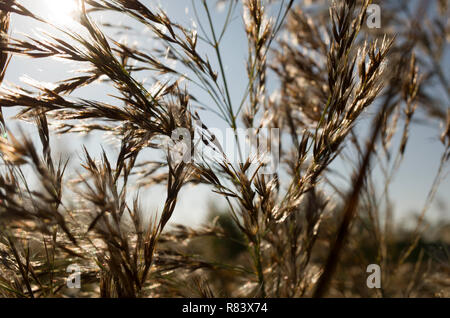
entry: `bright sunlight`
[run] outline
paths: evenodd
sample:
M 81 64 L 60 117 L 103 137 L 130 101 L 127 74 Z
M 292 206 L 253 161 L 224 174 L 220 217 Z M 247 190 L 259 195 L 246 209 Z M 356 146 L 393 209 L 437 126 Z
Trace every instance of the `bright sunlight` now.
M 71 26 L 75 24 L 76 18 L 76 13 L 78 9 L 78 5 L 77 0 L 44 0 L 45 4 L 44 4 L 47 9 L 48 7 L 48 16 L 51 21 L 59 26 Z

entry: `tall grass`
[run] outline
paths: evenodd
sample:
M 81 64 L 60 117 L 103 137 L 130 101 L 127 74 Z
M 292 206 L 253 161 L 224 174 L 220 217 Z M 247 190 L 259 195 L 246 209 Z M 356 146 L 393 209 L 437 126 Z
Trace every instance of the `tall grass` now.
M 291 0 L 269 1 L 256 0 L 220 1 L 226 7 L 224 28 L 218 29 L 213 17 L 215 1 L 200 0 L 193 3 L 199 31 L 179 24 L 162 10 L 154 10 L 137 0 L 79 0 L 79 21 L 84 34 L 56 26 L 25 8 L 19 0 L 1 0 L 0 82 L 4 79 L 11 56 L 22 55 L 36 60 L 54 57 L 86 65 L 84 74 L 59 81 L 52 87 L 35 83 L 33 88 L 1 86 L 0 106 L 19 110 L 13 121 L 33 122 L 39 134 L 40 146 L 24 134 L 8 129 L 10 119 L 0 117 L 4 134 L 0 141 L 2 167 L 0 178 L 0 295 L 4 297 L 56 297 L 74 296 L 97 297 L 305 297 L 346 296 L 355 297 L 448 296 L 448 252 L 431 252 L 424 238 L 426 215 L 448 166 L 450 141 L 449 84 L 442 66 L 449 34 L 448 21 L 449 10 L 446 1 L 423 1 L 414 13 L 407 1 L 384 1 L 381 29 L 369 29 L 366 24 L 369 1 L 315 1 L 313 6 Z M 419 116 L 434 118 L 446 124 L 438 131 L 444 149 L 435 179 L 414 231 L 405 232 L 393 222 L 390 183 L 401 165 L 410 139 L 409 132 Z M 266 163 L 239 150 L 240 164 L 231 161 L 197 109 L 198 105 L 219 117 L 231 130 L 277 128 L 290 138 L 281 138 L 279 148 L 281 167 L 276 173 L 261 173 Z M 191 228 L 184 224 L 170 225 L 181 189 L 187 184 L 203 184 L 227 201 L 227 209 L 201 228 Z M 50 141 L 55 134 L 90 134 L 96 132 L 114 135 L 120 146 L 116 157 L 104 153 L 97 159 L 84 147 L 77 179 L 68 178 L 68 160 L 56 159 Z M 247 87 L 239 105 L 232 98 L 232 75 L 224 64 L 223 39 L 236 15 L 241 13 L 248 49 L 246 68 Z M 106 26 L 98 24 L 93 16 L 98 12 L 109 11 L 134 20 L 149 31 L 157 44 L 154 49 L 128 45 L 105 34 Z M 189 133 L 191 150 L 196 136 L 217 155 L 194 161 L 177 160 L 174 148 L 163 149 L 163 162 L 143 154 L 147 148 L 160 148 L 160 136 L 170 137 L 178 128 Z M 53 27 L 58 35 L 20 38 L 9 36 L 9 22 L 19 15 Z M 167 189 L 162 211 L 148 220 L 139 196 L 140 189 L 162 185 Z M 113 102 L 74 98 L 73 93 L 104 78 L 118 93 Z M 376 263 L 382 268 L 382 288 L 370 290 L 366 285 L 366 265 Z M 347 188 L 338 187 L 333 176 L 339 173 L 332 164 L 339 159 L 353 165 L 353 176 L 343 176 Z M 81 290 L 67 288 L 67 266 L 75 264 L 81 269 Z M 356 131 L 362 116 L 371 121 L 368 137 L 363 137 Z M 272 98 L 267 79 L 279 82 L 278 98 Z M 375 166 L 383 172 L 382 192 L 375 184 Z M 25 171 L 31 168 L 39 184 L 36 188 Z M 152 79 L 155 89 L 149 89 L 141 77 Z M 398 148 L 392 141 L 397 134 L 401 140 Z M 200 89 L 208 100 L 195 96 Z M 445 92 L 434 97 L 435 88 Z M 215 56 L 206 56 L 205 47 Z

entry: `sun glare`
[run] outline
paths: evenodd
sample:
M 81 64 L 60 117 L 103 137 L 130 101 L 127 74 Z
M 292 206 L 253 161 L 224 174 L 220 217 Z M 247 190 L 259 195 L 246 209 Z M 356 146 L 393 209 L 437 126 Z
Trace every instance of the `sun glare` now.
M 45 0 L 45 4 L 47 11 L 48 18 L 51 22 L 61 26 L 71 26 L 76 24 L 76 16 L 78 9 L 78 0 Z

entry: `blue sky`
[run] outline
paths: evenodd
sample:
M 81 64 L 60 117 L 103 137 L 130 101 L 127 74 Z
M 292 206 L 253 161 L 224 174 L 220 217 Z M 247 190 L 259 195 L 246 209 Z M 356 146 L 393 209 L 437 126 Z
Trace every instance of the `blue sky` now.
M 391 197 L 400 218 L 406 217 L 422 208 L 438 166 L 443 147 L 438 138 L 441 129 L 438 121 L 431 121 L 426 125 L 414 125 L 410 133 L 410 139 L 403 164 L 392 186 Z M 233 104 L 239 104 L 247 84 L 245 68 L 245 58 L 247 53 L 246 40 L 238 8 L 234 19 L 224 38 L 221 46 Z M 19 85 L 25 76 L 41 82 L 53 82 L 73 76 L 69 71 L 81 66 L 49 59 L 41 60 L 33 60 L 22 57 L 14 57 L 7 72 L 6 81 Z M 182 193 L 174 217 L 174 222 L 188 222 L 192 224 L 200 224 L 211 202 L 218 198 L 205 187 L 188 187 Z M 110 147 L 103 137 L 97 134 L 92 137 L 78 138 L 71 136 L 55 138 L 53 143 L 60 151 L 74 154 L 71 160 L 76 165 L 79 161 L 79 156 L 75 154 L 80 151 L 83 143 L 87 144 L 92 151 L 100 151 L 100 145 L 107 149 Z M 174 20 L 184 25 L 192 25 L 194 16 L 191 0 L 168 0 L 161 5 Z M 54 1 L 60 3 L 73 0 L 25 0 L 20 3 L 45 17 L 54 17 L 60 24 L 65 20 L 57 15 L 58 11 L 50 11 L 48 5 Z M 20 36 L 20 32 L 33 32 L 38 35 L 42 33 L 42 29 L 51 31 L 46 27 L 14 15 L 12 19 L 12 36 Z M 106 95 L 113 92 L 105 84 L 97 84 L 78 91 L 77 96 L 110 102 L 115 101 Z M 447 178 L 441 185 L 434 204 L 430 212 L 433 217 L 448 215 L 448 206 L 444 209 L 439 208 L 439 202 L 449 202 L 450 182 Z M 165 190 L 160 188 L 149 191 L 143 198 L 143 207 L 150 212 L 159 210 L 165 196 Z M 151 48 L 153 44 L 151 39 L 142 27 L 126 19 L 123 23 L 137 28 L 128 39 L 129 44 L 136 41 Z M 226 126 L 215 114 L 205 113 L 201 116 L 209 127 L 225 128 Z M 225 11 L 216 11 L 213 15 L 213 21 L 220 28 L 225 16 Z M 334 166 L 345 174 L 351 173 L 343 163 L 336 162 Z M 361 129 L 370 124 L 370 111 L 361 121 Z M 97 18 L 106 21 L 117 21 L 116 16 L 107 14 Z M 203 46 L 207 55 L 214 64 L 214 51 Z M 197 96 L 207 101 L 208 97 L 198 89 L 192 88 Z M 205 16 L 198 1 L 199 18 L 204 21 Z M 276 82 L 271 76 L 269 90 L 276 89 Z M 14 114 L 15 110 L 6 110 L 5 114 L 7 118 Z M 156 1 L 141 0 L 143 3 L 155 5 Z M 10 129 L 16 126 L 11 119 L 7 124 Z M 117 40 L 125 35 L 111 33 Z M 27 132 L 33 133 L 32 129 L 25 128 Z M 212 8 L 216 1 L 210 1 Z M 69 28 L 77 28 L 73 24 Z

